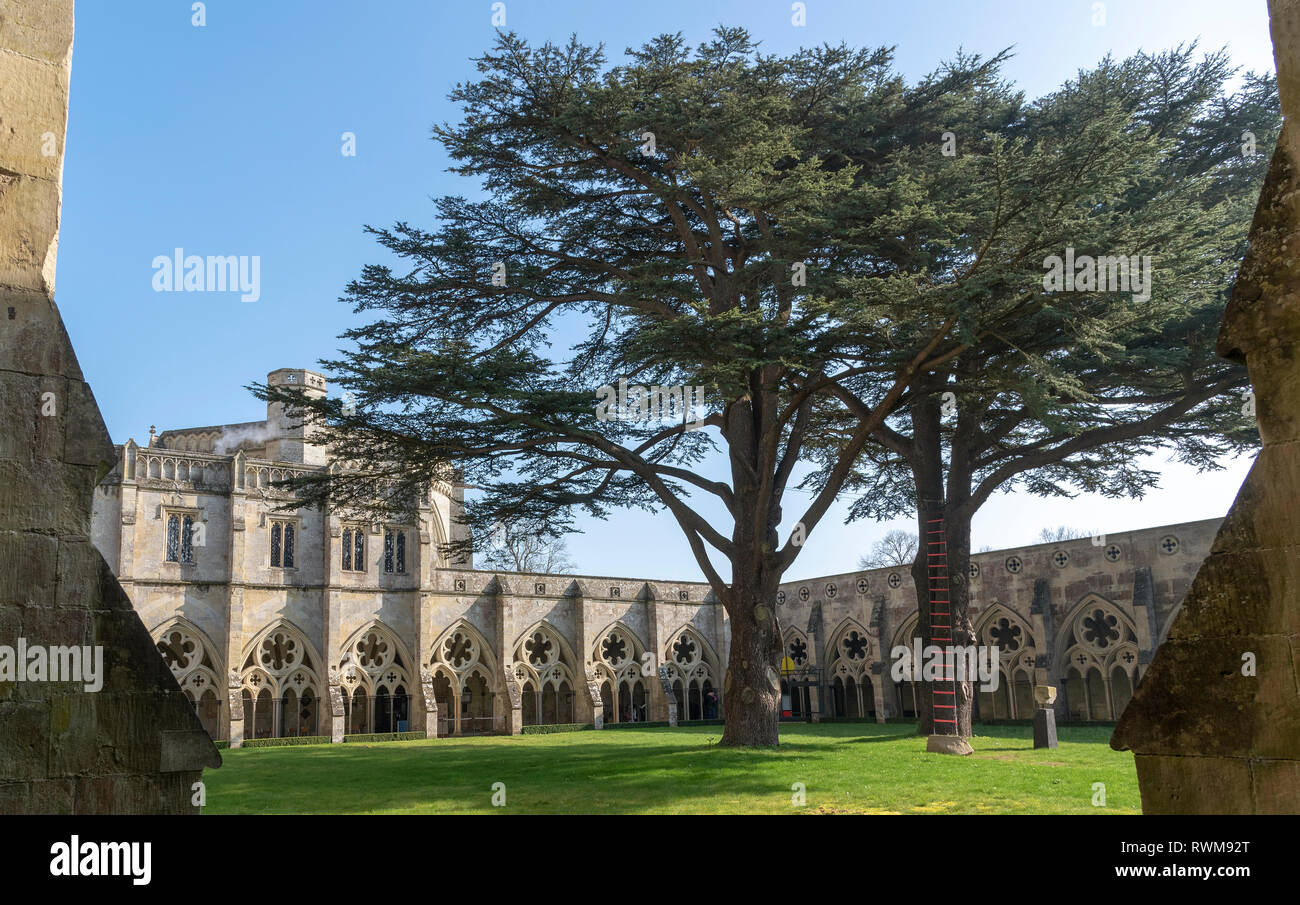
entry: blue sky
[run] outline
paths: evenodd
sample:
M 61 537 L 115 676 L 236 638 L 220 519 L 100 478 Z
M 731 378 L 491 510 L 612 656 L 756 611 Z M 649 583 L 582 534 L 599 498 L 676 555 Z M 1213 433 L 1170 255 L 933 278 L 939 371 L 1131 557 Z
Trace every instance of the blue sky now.
M 259 419 L 265 408 L 242 388 L 278 367 L 309 367 L 334 353 L 354 315 L 336 299 L 364 264 L 384 260 L 361 226 L 405 220 L 431 226 L 431 196 L 473 192 L 474 186 L 445 171 L 448 159 L 429 137 L 432 124 L 459 118 L 446 96 L 455 81 L 473 78 L 472 58 L 494 40 L 491 1 L 387 0 L 362 4 L 324 0 L 209 0 L 204 27 L 192 26 L 191 0 L 81 1 L 77 10 L 56 301 L 115 442 L 146 440 L 149 430 Z M 695 44 L 719 23 L 745 25 L 769 53 L 825 42 L 897 46 L 897 65 L 911 79 L 930 71 L 959 48 L 987 55 L 1013 45 L 1016 55 L 1004 71 L 1032 97 L 1044 93 L 1106 55 L 1161 49 L 1199 38 L 1206 50 L 1226 46 L 1238 66 L 1272 70 L 1265 0 L 1108 0 L 1102 25 L 1094 25 L 1094 0 L 914 0 L 898 2 L 806 0 L 806 27 L 793 27 L 789 0 L 614 2 L 506 0 L 507 26 L 534 42 L 568 37 L 604 43 L 611 58 L 659 33 L 680 31 Z M 999 547 L 1033 542 L 1040 528 L 1062 524 L 1110 532 L 1224 514 L 1250 464 L 1245 458 L 1210 476 L 1160 462 L 1165 481 L 1143 501 L 1045 500 L 1017 495 L 994 498 L 976 518 L 974 543 Z M 617 515 L 568 542 L 579 570 L 596 574 L 688 578 L 700 575 L 684 540 L 669 518 L 637 512 Z M 261 298 L 245 304 L 236 293 L 155 293 L 151 261 L 179 247 L 199 255 L 257 255 L 261 261 Z M 853 570 L 857 559 L 891 524 L 843 523 L 840 508 L 814 532 L 788 578 Z M 341 154 L 343 132 L 356 135 L 356 157 Z

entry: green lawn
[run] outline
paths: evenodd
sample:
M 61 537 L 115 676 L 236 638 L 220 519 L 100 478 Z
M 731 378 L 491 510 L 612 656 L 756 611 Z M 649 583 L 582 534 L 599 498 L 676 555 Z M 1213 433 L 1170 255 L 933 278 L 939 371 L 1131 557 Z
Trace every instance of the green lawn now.
M 208 814 L 349 813 L 1037 813 L 1136 814 L 1141 808 L 1132 755 L 1109 749 L 1110 727 L 1061 727 L 1059 748 L 1034 751 L 1029 726 L 980 726 L 974 755 L 965 758 L 926 754 L 913 724 L 783 724 L 781 747 L 775 750 L 718 749 L 721 727 L 625 729 L 524 736 L 250 749 L 223 751 L 224 767 L 205 772 Z M 492 786 L 506 783 L 506 807 L 492 807 Z M 1105 782 L 1106 806 L 1094 807 L 1092 785 Z M 792 785 L 806 786 L 806 807 L 794 807 Z

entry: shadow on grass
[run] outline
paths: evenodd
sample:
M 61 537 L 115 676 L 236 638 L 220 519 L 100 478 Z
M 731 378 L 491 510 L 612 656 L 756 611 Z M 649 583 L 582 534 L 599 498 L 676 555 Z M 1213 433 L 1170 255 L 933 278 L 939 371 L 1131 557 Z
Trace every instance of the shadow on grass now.
M 971 759 L 953 758 L 920 777 L 915 773 L 924 741 L 908 724 L 825 724 L 784 727 L 779 748 L 721 748 L 719 727 L 688 727 L 526 736 L 256 749 L 229 752 L 223 769 L 207 773 L 209 813 L 360 813 L 367 812 L 444 813 L 491 812 L 494 785 L 504 782 L 510 813 L 775 812 L 790 808 L 791 782 L 806 782 L 809 790 L 864 807 L 922 808 L 976 787 L 981 797 L 993 786 L 970 771 Z M 1023 791 L 1001 790 L 1011 809 L 1043 793 L 1023 773 L 1017 781 Z M 989 727 L 1004 739 L 1023 738 L 1023 727 Z M 982 748 L 976 739 L 977 753 L 1026 752 L 1026 748 Z M 1101 743 L 1110 730 L 1077 740 Z M 867 742 L 896 742 L 895 746 L 860 747 Z M 905 776 L 906 794 L 898 793 Z

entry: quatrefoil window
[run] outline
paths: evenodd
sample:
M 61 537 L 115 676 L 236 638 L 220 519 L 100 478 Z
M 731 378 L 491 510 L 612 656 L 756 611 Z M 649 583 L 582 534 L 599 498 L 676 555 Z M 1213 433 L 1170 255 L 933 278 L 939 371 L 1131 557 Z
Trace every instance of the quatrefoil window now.
M 789 644 L 788 651 L 790 658 L 798 665 L 803 665 L 807 660 L 807 645 L 802 639 L 796 638 Z
M 1104 648 L 1120 638 L 1120 634 L 1117 627 L 1118 621 L 1115 616 L 1106 614 L 1102 609 L 1096 609 L 1091 616 L 1083 618 L 1084 634 L 1085 640 L 1100 648 Z
M 178 630 L 169 634 L 157 643 L 157 647 L 169 667 L 174 673 L 182 671 L 190 666 L 192 662 L 192 655 L 196 649 L 196 644 Z
M 360 665 L 364 668 L 378 668 L 385 664 L 388 658 L 388 644 L 379 637 L 377 633 L 370 633 L 356 645 Z
M 262 644 L 261 661 L 263 665 L 269 666 L 274 670 L 279 670 L 291 665 L 297 661 L 296 643 L 293 639 L 282 633 L 277 633 L 265 639 Z
M 454 667 L 458 669 L 463 665 L 473 661 L 475 654 L 472 640 L 463 634 L 457 633 L 447 640 L 444 645 L 444 659 Z

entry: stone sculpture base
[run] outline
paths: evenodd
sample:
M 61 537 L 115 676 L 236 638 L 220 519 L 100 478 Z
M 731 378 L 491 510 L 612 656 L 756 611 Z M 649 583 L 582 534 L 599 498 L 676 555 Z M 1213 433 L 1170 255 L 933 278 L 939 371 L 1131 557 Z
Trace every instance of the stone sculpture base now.
M 1057 730 L 1054 710 L 1041 708 L 1035 711 L 1033 723 L 1034 731 L 1034 748 L 1058 748 Z

